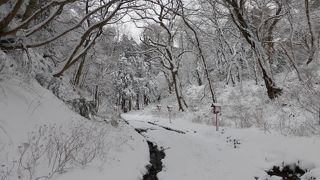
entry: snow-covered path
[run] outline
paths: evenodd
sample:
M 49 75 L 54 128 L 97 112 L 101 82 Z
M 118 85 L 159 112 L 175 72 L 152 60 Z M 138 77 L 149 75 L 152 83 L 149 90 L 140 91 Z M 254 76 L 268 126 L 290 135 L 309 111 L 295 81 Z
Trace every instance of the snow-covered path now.
M 171 125 L 167 119 L 140 114 L 138 112 L 129 114 L 122 115 L 133 127 L 141 129 L 149 129 L 142 134 L 149 140 L 164 148 L 166 155 L 162 162 L 164 166 L 162 171 L 158 173 L 159 180 L 175 180 L 179 179 L 188 180 L 193 180 L 197 179 L 204 180 L 231 180 L 236 179 L 245 180 L 254 179 L 258 176 L 260 180 L 268 177 L 265 171 L 275 165 L 280 165 L 283 161 L 285 164 L 298 163 L 304 168 L 312 171 L 304 175 L 304 177 L 314 176 L 320 178 L 320 158 L 314 158 L 319 157 L 320 141 L 318 137 L 309 138 L 293 137 L 285 137 L 276 133 L 266 134 L 257 129 L 246 129 L 242 130 L 232 129 L 226 129 L 222 131 L 216 132 L 214 127 L 192 123 L 186 120 L 176 119 Z M 161 127 L 161 125 L 186 132 L 185 134 L 167 130 Z M 147 122 L 153 122 L 157 119 L 156 126 Z

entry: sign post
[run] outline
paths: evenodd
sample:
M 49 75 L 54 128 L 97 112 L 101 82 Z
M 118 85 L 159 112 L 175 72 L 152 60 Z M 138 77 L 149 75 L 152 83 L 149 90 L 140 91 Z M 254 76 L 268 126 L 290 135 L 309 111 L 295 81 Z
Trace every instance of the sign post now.
M 158 117 L 159 118 L 158 121 L 160 121 L 161 113 L 161 109 L 162 105 L 161 104 L 157 104 L 159 105 L 156 105 Z M 158 120 L 156 119 L 155 119 L 154 123 Z
M 161 110 L 162 105 L 160 104 L 159 104 L 156 106 L 158 111 L 159 113 Z
M 214 102 L 211 106 L 213 111 L 214 116 L 213 117 L 213 124 L 217 125 L 216 126 L 216 131 L 220 130 L 219 129 L 219 126 L 218 115 L 221 111 L 221 106 L 215 103 Z M 215 124 L 214 122 L 215 119 Z

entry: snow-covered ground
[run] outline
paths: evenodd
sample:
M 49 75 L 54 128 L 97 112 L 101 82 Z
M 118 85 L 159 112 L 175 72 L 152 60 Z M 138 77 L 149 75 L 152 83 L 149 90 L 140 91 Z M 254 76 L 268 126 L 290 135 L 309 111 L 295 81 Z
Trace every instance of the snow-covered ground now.
M 109 179 L 126 180 L 136 180 L 141 178 L 146 171 L 145 167 L 149 162 L 149 152 L 147 144 L 144 138 L 142 137 L 126 124 L 120 121 L 116 128 L 109 123 L 101 122 L 91 122 L 70 110 L 62 101 L 57 98 L 49 91 L 43 88 L 35 81 L 24 82 L 18 79 L 13 78 L 9 80 L 0 81 L 0 179 L 6 180 L 29 179 L 28 169 L 21 167 L 18 162 L 21 154 L 21 145 L 26 145 L 30 140 L 32 133 L 36 133 L 40 127 L 55 127 L 62 130 L 61 132 L 66 134 L 70 133 L 70 124 L 85 123 L 85 126 L 92 127 L 97 126 L 104 127 L 106 132 L 102 154 L 93 161 L 83 166 L 77 167 L 68 167 L 66 172 L 60 173 L 56 173 L 52 178 L 58 180 L 68 180 L 75 179 L 80 180 L 84 179 L 101 180 Z M 37 162 L 33 169 L 35 170 L 32 180 L 38 177 L 43 176 L 48 176 L 48 163 L 44 155 L 44 161 Z M 28 163 L 22 164 L 27 166 L 29 161 L 22 159 Z M 47 137 L 40 138 L 45 142 Z M 25 154 L 24 158 L 30 159 Z M 10 171 L 10 176 L 5 173 Z
M 0 146 L 1 170 L 5 169 L 8 163 L 19 158 L 19 148 L 30 139 L 30 132 L 34 132 L 39 127 L 43 125 L 54 127 L 63 127 L 67 134 L 69 122 L 93 124 L 106 128 L 107 134 L 104 140 L 105 144 L 103 155 L 84 166 L 69 167 L 65 172 L 55 174 L 52 179 L 60 180 L 83 179 L 102 180 L 106 179 L 129 180 L 140 180 L 146 172 L 146 166 L 149 162 L 149 152 L 146 139 L 164 148 L 166 156 L 162 161 L 164 167 L 158 174 L 159 180 L 193 180 L 197 179 L 204 180 L 228 180 L 239 179 L 244 180 L 257 178 L 261 179 L 280 179 L 276 176 L 269 177 L 266 172 L 274 166 L 297 165 L 308 172 L 303 175 L 302 179 L 308 180 L 312 178 L 320 179 L 320 138 L 316 136 L 302 137 L 284 136 L 274 130 L 264 131 L 256 128 L 240 129 L 222 127 L 217 133 L 214 126 L 207 123 L 195 123 L 194 117 L 188 116 L 193 112 L 173 115 L 172 123 L 169 122 L 168 114 L 164 112 L 156 113 L 151 105 L 144 110 L 123 114 L 122 117 L 129 122 L 131 127 L 121 121 L 115 126 L 100 120 L 90 121 L 80 116 L 72 111 L 49 91 L 43 88 L 35 81 L 24 82 L 20 80 L 12 78 L 13 79 L 0 81 Z M 47 173 L 45 164 L 38 163 L 34 178 Z M 5 180 L 17 179 L 19 173 L 17 168 Z M 147 129 L 146 133 L 142 131 L 142 136 L 135 132 L 133 128 Z M 176 130 L 185 132 L 185 134 L 168 130 L 162 127 L 169 127 Z
M 142 134 L 151 141 L 164 148 L 166 156 L 162 161 L 164 168 L 158 174 L 159 180 L 175 180 L 179 179 L 188 180 L 193 180 L 197 179 L 206 180 L 210 180 L 214 179 L 221 180 L 232 180 L 236 179 L 245 180 L 257 178 L 262 179 L 282 179 L 274 176 L 270 178 L 265 171 L 270 170 L 273 166 L 290 165 L 297 164 L 308 171 L 301 179 L 312 179 L 310 178 L 320 179 L 320 137 L 287 137 L 275 132 L 267 133 L 255 128 L 242 129 L 222 128 L 217 132 L 213 126 L 193 123 L 187 118 L 175 118 L 171 124 L 168 118 L 155 115 L 142 111 L 138 111 L 122 115 L 130 124 L 136 128 L 143 129 L 149 129 Z M 185 134 L 178 133 L 174 131 L 168 131 L 160 126 L 168 127 L 186 132 Z M 159 125 L 150 124 L 149 122 L 155 123 Z

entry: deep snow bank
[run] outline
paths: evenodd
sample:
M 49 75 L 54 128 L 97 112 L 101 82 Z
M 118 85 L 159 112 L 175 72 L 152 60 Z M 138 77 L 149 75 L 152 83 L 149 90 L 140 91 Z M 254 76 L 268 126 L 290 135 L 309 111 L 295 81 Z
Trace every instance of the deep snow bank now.
M 118 126 L 114 127 L 107 123 L 103 122 L 97 122 L 89 121 L 72 111 L 61 101 L 57 98 L 49 91 L 43 88 L 35 81 L 31 80 L 27 82 L 22 81 L 21 78 L 12 78 L 0 81 L 0 160 L 2 167 L 9 167 L 4 162 L 10 163 L 18 161 L 21 144 L 25 145 L 30 139 L 30 132 L 37 130 L 37 127 L 43 126 L 50 127 L 62 127 L 66 134 L 70 133 L 67 127 L 70 122 L 77 123 L 84 122 L 88 124 L 99 123 L 98 126 L 105 126 L 107 134 L 104 140 L 105 144 L 105 148 L 102 155 L 95 160 L 83 167 L 79 168 L 72 167 L 62 174 L 57 173 L 54 177 L 56 179 L 90 179 L 94 180 L 107 179 L 116 179 L 121 180 L 138 179 L 142 177 L 146 170 L 145 165 L 149 162 L 147 142 L 130 127 L 124 123 L 120 122 Z M 43 168 L 48 164 L 37 164 L 41 172 L 34 173 L 33 180 L 38 175 L 46 173 Z M 17 179 L 20 175 L 14 169 L 6 179 Z M 124 169 L 127 173 L 122 173 Z

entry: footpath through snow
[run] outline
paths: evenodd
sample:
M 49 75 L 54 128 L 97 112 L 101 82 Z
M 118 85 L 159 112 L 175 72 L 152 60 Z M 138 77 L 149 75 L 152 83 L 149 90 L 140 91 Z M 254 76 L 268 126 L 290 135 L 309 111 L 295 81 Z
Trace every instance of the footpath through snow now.
M 320 179 L 320 137 L 285 137 L 275 132 L 265 134 L 263 131 L 254 128 L 246 129 L 235 129 L 223 128 L 217 133 L 214 128 L 207 125 L 196 124 L 184 119 L 175 119 L 170 124 L 168 119 L 145 114 L 141 111 L 121 115 L 134 127 L 141 130 L 146 130 L 141 132 L 148 140 L 163 148 L 165 153 L 165 157 L 162 161 L 163 166 L 162 171 L 157 174 L 159 180 L 210 180 L 214 179 L 219 180 L 233 180 L 237 179 L 242 180 L 258 179 L 262 180 L 269 179 L 281 179 L 280 177 L 274 176 L 270 177 L 266 172 L 276 166 L 282 167 L 290 164 L 293 169 L 294 164 L 299 165 L 303 170 L 308 171 L 300 178 L 308 180 L 315 179 Z

